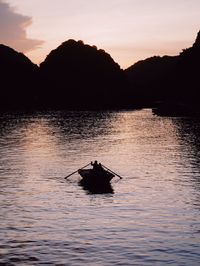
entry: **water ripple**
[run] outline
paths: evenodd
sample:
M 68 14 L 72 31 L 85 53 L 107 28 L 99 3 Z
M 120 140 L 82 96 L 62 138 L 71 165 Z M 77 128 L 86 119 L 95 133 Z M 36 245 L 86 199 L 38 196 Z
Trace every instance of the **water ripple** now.
M 43 112 L 24 114 L 17 114 L 9 113 L 0 115 L 0 199 L 1 203 L 0 220 L 0 265 L 136 265 L 199 265 L 200 257 L 199 251 L 200 245 L 199 236 L 200 228 L 199 224 L 200 206 L 200 162 L 199 158 L 200 150 L 200 140 L 199 136 L 200 122 L 197 118 L 193 119 L 173 118 L 160 118 L 152 115 L 150 109 L 138 111 L 106 112 Z M 98 159 L 124 177 L 121 181 L 116 176 L 112 182 L 113 193 L 103 194 L 90 194 L 77 184 L 81 178 L 76 174 L 65 181 L 64 177 L 94 159 Z

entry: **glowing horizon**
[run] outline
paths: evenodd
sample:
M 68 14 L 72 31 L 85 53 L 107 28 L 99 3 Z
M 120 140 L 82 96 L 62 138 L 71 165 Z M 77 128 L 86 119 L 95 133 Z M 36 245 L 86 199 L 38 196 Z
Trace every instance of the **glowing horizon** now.
M 199 30 L 200 20 L 199 12 L 200 8 L 200 1 L 194 0 L 189 1 L 185 0 L 170 0 L 163 2 L 156 0 L 110 0 L 110 2 L 94 0 L 60 0 L 56 1 L 48 0 L 0 0 L 0 25 L 1 32 L 0 42 L 10 46 L 20 52 L 24 52 L 33 62 L 38 64 L 44 60 L 51 50 L 55 49 L 63 42 L 69 39 L 81 40 L 90 45 L 95 45 L 100 49 L 104 49 L 122 68 L 126 68 L 138 61 L 156 55 L 177 55 L 185 48 L 190 47 L 193 43 Z

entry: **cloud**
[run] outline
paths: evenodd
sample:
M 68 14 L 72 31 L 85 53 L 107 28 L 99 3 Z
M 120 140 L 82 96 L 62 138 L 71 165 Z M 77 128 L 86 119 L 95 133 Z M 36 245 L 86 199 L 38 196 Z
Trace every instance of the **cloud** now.
M 17 51 L 24 52 L 24 53 L 38 48 L 45 42 L 41 40 L 31 39 L 28 38 L 26 32 L 26 28 L 32 24 L 32 19 L 31 17 L 22 15 L 15 12 L 15 11 L 9 4 L 2 0 L 0 0 L 0 43 L 7 45 L 17 50 Z

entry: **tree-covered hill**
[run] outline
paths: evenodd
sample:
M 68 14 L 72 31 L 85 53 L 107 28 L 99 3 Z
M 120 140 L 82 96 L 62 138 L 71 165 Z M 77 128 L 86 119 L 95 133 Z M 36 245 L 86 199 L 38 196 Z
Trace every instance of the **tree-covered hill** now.
M 116 64 L 110 55 L 103 50 L 98 49 L 94 46 L 86 45 L 82 41 L 68 40 L 60 45 L 57 49 L 51 51 L 45 60 L 40 66 L 40 70 L 43 82 L 43 100 L 47 101 L 47 105 L 54 106 L 56 102 L 57 107 L 70 108 L 82 108 L 86 109 L 91 108 L 117 108 L 125 105 L 125 101 L 128 97 L 125 84 L 126 82 L 124 74 L 117 63 Z

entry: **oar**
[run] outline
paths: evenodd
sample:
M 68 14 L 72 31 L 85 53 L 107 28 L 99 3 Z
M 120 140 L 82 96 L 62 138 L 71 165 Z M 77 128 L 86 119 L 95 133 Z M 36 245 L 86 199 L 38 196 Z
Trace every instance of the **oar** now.
M 121 180 L 122 178 L 122 177 L 114 172 L 110 169 L 103 165 L 102 166 L 112 173 L 119 177 Z
M 77 170 L 65 177 L 65 179 L 66 179 L 77 172 L 78 172 L 79 168 L 78 170 Z M 92 163 L 90 163 L 86 165 L 79 169 L 81 169 L 82 169 L 90 165 Z

